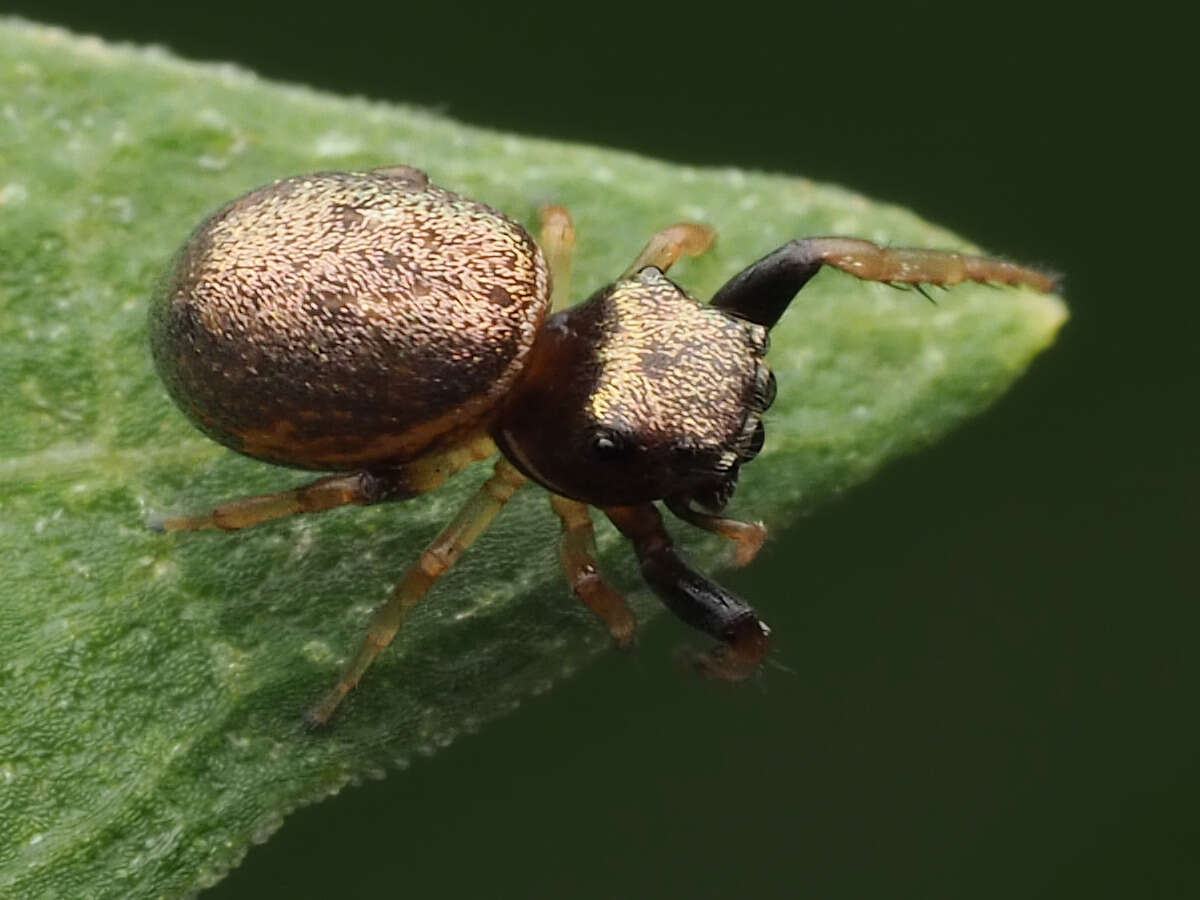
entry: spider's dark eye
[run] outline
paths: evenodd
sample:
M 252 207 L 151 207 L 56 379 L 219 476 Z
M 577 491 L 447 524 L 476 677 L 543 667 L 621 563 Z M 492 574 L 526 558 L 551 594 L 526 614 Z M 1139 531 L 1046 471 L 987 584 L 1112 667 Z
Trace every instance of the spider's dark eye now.
M 765 438 L 765 429 L 763 423 L 759 421 L 753 434 L 745 449 L 741 452 L 741 458 L 743 462 L 748 462 L 754 459 L 759 453 L 763 446 Z
M 606 430 L 595 433 L 591 440 L 591 447 L 593 455 L 600 461 L 610 461 L 620 458 L 624 453 L 626 446 L 622 438 L 616 433 Z

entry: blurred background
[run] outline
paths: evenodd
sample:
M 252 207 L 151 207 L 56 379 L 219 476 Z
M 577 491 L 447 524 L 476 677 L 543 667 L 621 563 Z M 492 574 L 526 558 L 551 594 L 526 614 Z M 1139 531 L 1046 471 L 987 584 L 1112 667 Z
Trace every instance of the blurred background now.
M 1172 51 L 1139 39 L 1149 6 L 1119 22 L 1064 6 L 967 12 L 957 3 L 688 7 L 651 4 L 510 5 L 207 2 L 183 6 L 15 0 L 4 11 L 117 40 L 159 43 L 188 58 L 233 61 L 274 79 L 431 107 L 469 124 L 617 147 L 680 162 L 799 173 L 904 205 L 997 253 L 1063 271 L 1072 317 L 1058 343 L 998 405 L 932 450 L 904 462 L 774 541 L 756 564 L 727 582 L 755 602 L 778 634 L 777 664 L 760 685 L 732 691 L 694 679 L 670 662 L 684 630 L 663 616 L 644 634 L 637 654 L 609 656 L 552 692 L 409 770 L 300 812 L 207 897 L 317 896 L 658 897 L 1200 897 L 1200 731 L 1196 728 L 1195 547 L 1200 534 L 1194 279 L 1169 245 L 1181 225 L 1176 199 L 1191 167 L 1171 129 L 1187 106 L 1162 117 L 1153 107 L 1174 82 L 1157 71 Z

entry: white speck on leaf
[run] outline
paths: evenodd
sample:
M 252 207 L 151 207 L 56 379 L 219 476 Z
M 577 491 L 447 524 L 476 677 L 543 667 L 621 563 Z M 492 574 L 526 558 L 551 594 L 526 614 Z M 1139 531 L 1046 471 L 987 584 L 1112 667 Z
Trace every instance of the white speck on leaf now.
M 335 157 L 346 156 L 358 152 L 363 148 L 360 138 L 339 132 L 326 132 L 316 138 L 313 144 L 314 154 L 319 157 Z
M 0 189 L 0 206 L 16 206 L 25 202 L 28 197 L 28 189 L 22 184 L 14 182 L 10 182 Z
M 114 212 L 117 221 L 123 224 L 129 224 L 134 220 L 135 214 L 134 205 L 132 199 L 126 196 L 118 196 L 110 199 L 109 202 Z
M 335 659 L 335 655 L 332 649 L 326 642 L 319 640 L 310 640 L 302 646 L 301 651 L 306 659 L 311 662 L 323 665 L 328 665 Z
M 277 831 L 282 824 L 282 816 L 272 814 L 267 816 L 256 825 L 251 835 L 251 839 L 254 843 L 259 844 L 265 843 L 275 831 Z
M 206 107 L 199 110 L 196 115 L 197 121 L 207 127 L 222 130 L 229 130 L 229 122 L 226 116 L 219 110 L 212 107 Z
M 747 182 L 745 173 L 740 170 L 735 169 L 731 169 L 726 172 L 726 181 L 735 187 L 740 188 L 745 186 Z

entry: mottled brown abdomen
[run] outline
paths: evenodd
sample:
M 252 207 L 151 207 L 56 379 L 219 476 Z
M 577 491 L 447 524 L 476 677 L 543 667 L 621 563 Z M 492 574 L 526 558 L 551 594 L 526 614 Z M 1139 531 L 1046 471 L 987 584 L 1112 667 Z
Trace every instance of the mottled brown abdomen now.
M 493 209 L 433 186 L 416 170 L 401 168 L 364 173 L 322 174 L 285 179 L 237 199 L 200 225 L 183 247 L 151 304 L 151 343 L 157 367 L 175 402 L 211 437 L 242 453 L 276 463 L 317 470 L 351 470 L 412 460 L 482 423 L 522 369 L 548 305 L 548 277 L 541 251 L 522 228 Z

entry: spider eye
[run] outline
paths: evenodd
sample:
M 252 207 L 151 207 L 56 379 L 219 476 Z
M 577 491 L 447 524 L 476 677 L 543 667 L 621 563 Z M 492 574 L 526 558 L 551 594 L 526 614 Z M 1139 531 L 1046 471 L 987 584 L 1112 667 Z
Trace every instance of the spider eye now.
M 765 438 L 765 429 L 763 423 L 759 421 L 747 445 L 740 454 L 742 462 L 748 462 L 754 459 L 759 453 L 763 446 Z
M 600 461 L 610 461 L 620 458 L 623 454 L 626 446 L 624 441 L 617 433 L 607 430 L 602 430 L 593 435 L 591 442 L 592 453 Z

